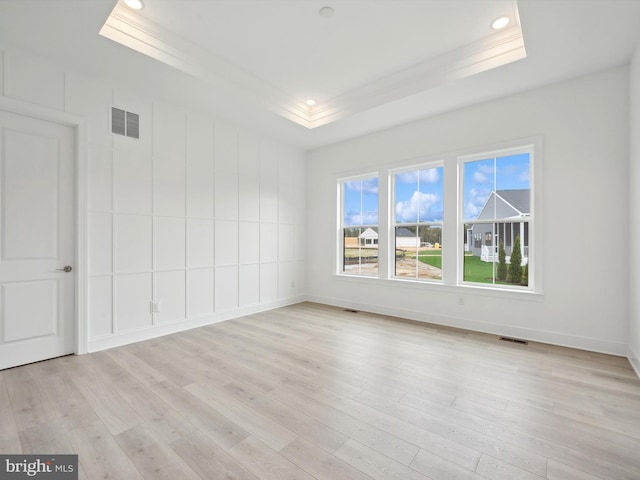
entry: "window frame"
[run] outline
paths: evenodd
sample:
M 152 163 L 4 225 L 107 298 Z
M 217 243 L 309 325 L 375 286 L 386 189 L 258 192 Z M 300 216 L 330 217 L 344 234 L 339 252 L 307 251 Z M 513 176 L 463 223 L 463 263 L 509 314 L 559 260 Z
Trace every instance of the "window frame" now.
M 523 142 L 517 146 L 495 149 L 489 149 L 479 152 L 457 156 L 458 180 L 458 207 L 457 218 L 459 237 L 456 247 L 457 257 L 457 286 L 472 287 L 508 291 L 541 292 L 541 285 L 537 282 L 536 269 L 538 255 L 536 238 L 537 224 L 537 208 L 535 180 L 540 170 L 535 153 L 541 150 L 539 139 L 537 142 Z M 529 154 L 529 179 L 530 211 L 528 216 L 523 218 L 522 223 L 528 223 L 528 286 L 503 284 L 491 283 L 464 281 L 464 236 L 468 223 L 494 225 L 491 232 L 492 240 L 496 238 L 495 225 L 501 223 L 516 223 L 501 221 L 503 219 L 479 220 L 467 220 L 464 216 L 464 170 L 465 164 L 477 161 L 495 159 L 523 153 Z
M 444 160 L 439 159 L 416 163 L 406 166 L 388 169 L 387 174 L 390 186 L 388 202 L 389 206 L 389 239 L 388 243 L 389 269 L 389 278 L 393 280 L 416 281 L 414 282 L 441 284 L 443 283 L 444 275 L 444 265 L 441 266 L 441 275 L 440 279 L 436 279 L 402 276 L 396 274 L 396 229 L 400 227 L 415 227 L 418 235 L 418 229 L 423 226 L 439 225 L 441 230 L 441 244 L 440 248 L 444 250 L 444 235 L 445 216 L 444 212 L 445 198 L 445 167 Z M 443 179 L 442 193 L 443 211 L 443 219 L 439 222 L 418 222 L 398 223 L 396 216 L 396 175 L 427 170 L 441 167 Z
M 337 187 L 335 260 L 332 274 L 349 282 L 382 282 L 390 287 L 413 288 L 420 290 L 435 290 L 455 295 L 471 293 L 500 298 L 519 298 L 532 301 L 540 301 L 544 295 L 542 270 L 543 262 L 542 242 L 543 236 L 543 195 L 541 190 L 543 174 L 543 137 L 538 135 L 476 147 L 470 147 L 435 155 L 426 155 L 378 164 L 364 169 L 334 174 L 333 178 Z M 528 286 L 513 286 L 500 284 L 465 282 L 463 260 L 465 236 L 463 162 L 504 156 L 524 152 L 529 153 L 530 216 L 528 223 Z M 443 197 L 442 244 L 442 280 L 420 279 L 395 275 L 395 182 L 393 176 L 398 173 L 429 168 L 442 165 L 444 178 Z M 342 188 L 346 181 L 378 177 L 378 275 L 354 275 L 342 271 L 344 259 L 343 231 L 344 211 Z
M 337 178 L 338 209 L 337 242 L 338 248 L 338 252 L 336 260 L 336 271 L 338 275 L 349 277 L 362 278 L 380 278 L 380 257 L 381 253 L 380 242 L 381 231 L 380 196 L 380 188 L 382 175 L 377 171 L 368 171 L 367 173 Z M 344 239 L 345 223 L 344 225 L 345 213 L 345 184 L 356 181 L 363 181 L 375 178 L 378 180 L 378 196 L 377 200 L 378 220 L 377 224 L 364 224 L 346 228 L 378 228 L 378 240 L 377 244 L 378 250 L 378 270 L 376 274 L 351 273 L 344 270 L 344 252 L 345 248 Z

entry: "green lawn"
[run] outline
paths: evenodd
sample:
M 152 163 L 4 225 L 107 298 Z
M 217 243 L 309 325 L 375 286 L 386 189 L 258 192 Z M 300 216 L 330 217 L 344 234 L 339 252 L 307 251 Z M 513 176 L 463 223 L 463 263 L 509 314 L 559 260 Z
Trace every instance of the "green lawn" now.
M 493 283 L 493 263 L 481 261 L 480 256 L 464 255 L 464 281 L 482 283 Z
M 485 283 L 494 283 L 492 275 L 493 264 L 489 262 L 484 262 L 480 260 L 480 256 L 464 255 L 464 281 L 468 282 Z M 500 281 L 496 280 L 494 284 L 507 285 L 514 285 L 513 283 L 505 281 Z
M 424 252 L 425 251 L 419 253 L 418 258 L 419 260 L 424 263 L 440 269 L 442 268 L 442 249 L 436 250 L 431 250 Z
M 464 282 L 486 283 L 493 284 L 493 271 L 494 263 L 486 262 L 481 261 L 480 257 L 467 254 L 464 255 Z M 419 251 L 418 259 L 424 263 L 440 269 L 442 268 L 442 249 L 435 250 Z M 513 285 L 508 282 L 496 281 L 497 284 Z
M 493 263 L 481 261 L 479 257 L 470 255 L 465 255 L 464 260 L 464 281 L 468 282 L 485 283 L 493 283 L 493 279 L 492 275 Z M 425 252 L 421 252 L 417 258 L 422 262 L 431 265 L 437 268 L 442 268 L 442 250 L 430 250 Z

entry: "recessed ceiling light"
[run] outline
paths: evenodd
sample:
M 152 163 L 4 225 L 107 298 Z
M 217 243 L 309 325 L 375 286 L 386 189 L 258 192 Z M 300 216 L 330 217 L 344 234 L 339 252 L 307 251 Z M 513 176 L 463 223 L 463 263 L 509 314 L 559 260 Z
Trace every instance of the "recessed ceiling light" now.
M 124 0 L 124 3 L 130 8 L 136 10 L 141 10 L 144 6 L 142 0 Z
M 310 106 L 311 107 L 315 105 L 317 103 L 316 100 L 310 98 L 305 101 L 306 105 Z
M 491 27 L 496 30 L 497 30 L 501 29 L 505 27 L 509 24 L 510 20 L 508 17 L 504 16 L 499 18 L 498 18 L 492 22 Z
M 318 12 L 320 16 L 324 18 L 328 18 L 332 17 L 334 13 L 334 9 L 333 8 L 329 6 L 325 6 L 325 7 L 320 8 L 319 12 Z

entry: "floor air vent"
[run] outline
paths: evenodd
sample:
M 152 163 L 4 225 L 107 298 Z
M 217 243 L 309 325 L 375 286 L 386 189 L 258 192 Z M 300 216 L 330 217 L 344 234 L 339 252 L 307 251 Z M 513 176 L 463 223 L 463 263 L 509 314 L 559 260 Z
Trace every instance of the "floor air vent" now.
M 524 345 L 528 345 L 528 341 L 520 339 L 513 338 L 507 337 L 500 337 L 500 340 Z

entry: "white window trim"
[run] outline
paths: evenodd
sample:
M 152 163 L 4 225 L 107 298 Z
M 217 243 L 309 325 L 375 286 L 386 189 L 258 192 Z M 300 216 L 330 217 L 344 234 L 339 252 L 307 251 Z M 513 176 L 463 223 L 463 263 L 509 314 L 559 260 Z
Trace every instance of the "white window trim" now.
M 404 280 L 425 283 L 442 284 L 444 280 L 444 276 L 440 279 L 434 279 L 414 278 L 395 275 L 395 228 L 399 226 L 428 226 L 434 224 L 440 224 L 442 228 L 442 234 L 441 247 L 444 255 L 444 228 L 445 224 L 443 211 L 443 218 L 441 222 L 410 223 L 400 224 L 396 223 L 395 209 L 396 187 L 395 176 L 399 174 L 435 168 L 442 168 L 443 172 L 443 181 L 446 182 L 445 161 L 439 156 L 437 160 L 424 160 L 419 163 L 413 163 L 410 165 L 397 168 L 391 168 L 387 170 L 387 175 L 390 185 L 388 203 L 389 207 L 389 219 L 388 238 L 389 246 L 388 251 L 389 279 L 394 280 Z M 443 208 L 446 209 L 446 188 L 444 182 L 443 185 Z
M 382 282 L 390 287 L 428 289 L 463 294 L 474 294 L 504 298 L 534 299 L 543 295 L 543 253 L 542 249 L 543 227 L 543 196 L 541 192 L 543 173 L 543 140 L 540 135 L 455 151 L 442 155 L 416 157 L 369 168 L 363 173 L 353 172 L 333 177 L 337 187 L 335 251 L 333 275 L 347 281 Z M 480 160 L 495 156 L 502 156 L 528 151 L 530 158 L 531 215 L 529 221 L 529 250 L 534 254 L 529 259 L 529 287 L 509 286 L 463 282 L 463 253 L 464 231 L 462 173 L 462 164 L 467 161 Z M 436 166 L 444 166 L 444 186 L 442 234 L 443 253 L 442 258 L 442 280 L 415 279 L 393 276 L 394 251 L 389 246 L 393 244 L 395 221 L 394 202 L 395 196 L 393 174 Z M 342 189 L 345 182 L 374 177 L 378 177 L 378 197 L 379 261 L 378 276 L 352 275 L 341 271 L 343 259 L 342 241 L 343 213 L 343 200 Z
M 384 238 L 384 235 L 380 235 L 381 229 L 381 211 L 381 196 L 380 191 L 384 176 L 378 171 L 369 171 L 366 173 L 336 178 L 337 194 L 337 218 L 336 239 L 337 251 L 335 257 L 334 268 L 334 272 L 341 276 L 360 278 L 381 278 L 380 273 L 380 262 L 382 249 L 381 242 Z M 378 222 L 377 226 L 379 234 L 378 243 L 378 256 L 379 262 L 378 271 L 378 275 L 353 274 L 342 271 L 344 263 L 344 247 L 343 243 L 344 233 L 344 187 L 345 183 L 361 180 L 365 180 L 377 177 L 378 181 Z
M 457 282 L 459 286 L 497 289 L 507 291 L 518 291 L 536 293 L 542 293 L 541 270 L 541 246 L 540 226 L 541 222 L 540 217 L 542 196 L 537 191 L 536 179 L 541 178 L 542 168 L 541 156 L 536 153 L 542 151 L 542 138 L 532 138 L 527 141 L 513 142 L 507 145 L 481 151 L 475 149 L 474 153 L 457 155 L 457 164 L 459 183 L 457 203 L 458 210 L 456 215 L 458 235 L 456 248 L 457 260 Z M 533 254 L 529 256 L 528 286 L 484 284 L 464 281 L 464 264 L 463 257 L 464 227 L 465 223 L 464 214 L 464 195 L 463 180 L 465 163 L 475 161 L 507 156 L 520 153 L 528 153 L 530 161 L 530 214 L 527 220 L 529 227 L 529 252 Z M 474 221 L 466 223 L 497 223 L 494 221 Z

